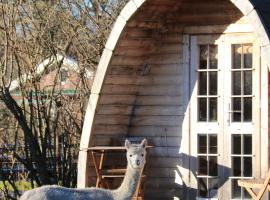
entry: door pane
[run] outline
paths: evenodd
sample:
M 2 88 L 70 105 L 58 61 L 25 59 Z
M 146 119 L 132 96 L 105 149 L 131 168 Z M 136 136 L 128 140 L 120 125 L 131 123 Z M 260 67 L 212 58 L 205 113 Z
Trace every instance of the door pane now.
M 198 119 L 200 121 L 207 121 L 207 98 L 199 98 L 198 101 L 198 116 L 199 114 Z
M 232 145 L 233 143 L 232 152 L 233 154 L 237 154 L 237 155 L 241 154 L 241 135 L 233 135 L 232 138 Z
M 209 156 L 209 175 L 212 176 L 218 176 L 218 172 L 217 161 L 217 157 L 215 156 Z
M 241 174 L 241 157 L 232 157 L 232 164 L 233 172 L 233 176 L 239 176 L 240 178 Z
M 213 178 L 214 179 L 209 179 L 209 190 L 208 194 L 209 192 L 208 198 L 213 198 L 217 197 L 218 193 L 219 181 L 219 179 Z
M 241 67 L 241 56 L 242 48 L 240 44 L 234 44 L 236 45 L 232 45 L 233 56 L 232 67 L 234 69 L 240 69 Z
M 241 98 L 233 98 L 232 101 L 232 121 L 235 122 L 240 122 L 241 120 Z
M 208 193 L 207 186 L 207 178 L 198 178 L 198 188 L 199 192 L 198 192 L 200 197 L 205 197 L 206 199 L 207 195 L 207 191 Z
M 198 135 L 198 168 L 198 195 L 202 197 L 213 197 L 217 194 L 218 184 L 219 179 L 218 176 L 218 161 L 217 138 L 217 134 L 215 134 L 203 133 Z
M 237 179 L 233 179 L 232 182 L 232 198 L 239 199 L 241 199 L 241 187 L 239 187 L 237 182 L 238 180 Z
M 217 69 L 218 65 L 218 58 L 217 60 L 218 56 L 218 46 L 216 45 L 210 45 L 209 48 L 210 53 L 208 54 L 210 54 L 209 58 L 210 56 L 209 64 L 209 68 L 212 69 Z
M 234 71 L 236 72 L 232 72 L 232 85 L 233 95 L 241 95 L 241 72 L 239 71 Z
M 244 68 L 252 68 L 252 54 L 253 50 L 252 48 L 252 44 L 245 44 L 243 45 L 243 49 L 244 65 L 243 64 Z
M 252 95 L 252 71 L 245 71 L 243 72 L 244 76 L 244 95 Z
M 212 122 L 217 121 L 217 98 L 210 98 L 209 107 L 209 113 L 210 111 L 209 116 L 209 121 Z
M 199 160 L 198 165 L 198 174 L 201 175 L 207 175 L 207 157 L 205 156 L 199 156 L 198 159 Z
M 243 188 L 244 198 L 245 199 L 252 199 L 251 195 L 244 189 Z
M 209 45 L 199 45 L 200 61 L 198 72 L 198 88 L 197 95 L 199 96 L 198 103 L 198 121 L 207 122 L 213 122 L 217 121 L 217 112 L 218 103 L 217 99 L 218 89 L 218 69 L 217 65 L 218 61 L 217 59 L 218 49 L 217 45 L 207 44 Z
M 209 85 L 210 91 L 210 95 L 217 95 L 217 84 L 218 76 L 217 72 L 209 72 L 209 81 L 210 87 Z
M 199 69 L 207 69 L 207 65 L 208 51 L 208 45 L 200 45 L 200 64 Z
M 198 153 L 201 154 L 206 154 L 207 152 L 207 136 L 205 135 L 199 135 L 198 138 Z
M 251 155 L 252 153 L 252 135 L 244 135 L 244 154 L 247 155 Z
M 251 177 L 252 175 L 252 157 L 244 157 L 243 160 L 244 158 L 244 162 L 243 175 L 247 177 Z
M 253 49 L 252 44 L 233 44 L 232 47 L 233 62 L 231 76 L 232 76 L 231 81 L 232 81 L 231 86 L 232 90 L 231 95 L 240 96 L 236 98 L 232 96 L 232 122 L 252 122 L 252 97 L 248 97 L 252 95 L 252 76 L 253 72 L 252 63 Z
M 244 120 L 245 122 L 249 122 L 252 121 L 252 97 L 247 97 L 245 98 L 244 99 Z
M 252 177 L 252 158 L 253 160 L 252 151 L 252 135 L 250 134 L 232 134 L 232 142 L 233 146 L 232 151 L 232 172 L 233 176 L 237 176 L 239 180 L 240 179 L 246 177 Z M 232 180 L 232 197 L 242 197 L 241 200 L 245 195 L 243 187 L 242 189 L 235 185 L 235 180 Z
M 217 135 L 209 135 L 209 153 L 212 154 L 217 154 Z
M 201 95 L 206 95 L 207 93 L 207 72 L 199 72 L 199 83 L 198 81 L 199 89 L 198 94 Z

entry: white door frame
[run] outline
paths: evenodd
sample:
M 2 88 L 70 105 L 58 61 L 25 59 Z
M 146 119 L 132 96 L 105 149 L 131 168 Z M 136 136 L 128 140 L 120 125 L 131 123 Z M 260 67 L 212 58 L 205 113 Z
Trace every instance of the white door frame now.
M 227 34 L 224 36 L 224 40 L 225 58 L 226 56 L 225 65 L 226 67 L 224 75 L 224 80 L 230 80 L 224 84 L 224 103 L 225 107 L 224 114 L 227 119 L 224 120 L 224 133 L 227 133 L 224 136 L 224 141 L 231 148 L 224 148 L 224 154 L 223 158 L 225 163 L 230 167 L 232 166 L 231 150 L 232 144 L 232 140 L 231 138 L 233 134 L 252 134 L 252 152 L 253 156 L 252 163 L 252 177 L 260 177 L 261 162 L 260 157 L 260 148 L 256 148 L 257 144 L 260 144 L 260 92 L 260 53 L 259 46 L 253 33 L 248 34 Z M 232 44 L 246 44 L 249 43 L 253 43 L 253 67 L 254 67 L 252 75 L 253 76 L 252 91 L 253 95 L 252 116 L 252 122 L 231 122 L 232 115 L 231 94 L 231 85 L 232 81 L 231 77 L 232 59 Z M 223 189 L 223 195 L 228 194 L 231 198 L 231 180 L 235 178 L 230 174 L 230 181 L 227 181 Z
M 192 156 L 197 156 L 197 135 L 195 138 L 193 133 L 197 133 L 198 126 L 200 131 L 206 130 L 209 133 L 218 131 L 219 135 L 218 144 L 220 148 L 220 140 L 229 140 L 223 137 L 224 129 L 223 125 L 227 118 L 223 113 L 229 112 L 227 106 L 223 106 L 225 103 L 219 103 L 218 111 L 224 111 L 219 113 L 219 121 L 223 121 L 224 123 L 217 125 L 211 124 L 211 127 L 209 128 L 210 123 L 197 123 L 197 118 L 192 117 L 197 111 L 196 101 L 197 97 L 197 76 L 195 72 L 194 66 L 197 66 L 195 56 L 196 58 L 196 53 L 188 58 L 187 53 L 192 45 L 197 45 L 197 38 L 201 36 L 193 34 L 195 35 L 184 35 L 184 39 L 186 42 L 183 47 L 183 60 L 188 62 L 183 64 L 184 69 L 189 65 L 189 62 L 191 67 L 190 71 L 184 70 L 184 77 L 187 77 L 190 73 L 190 80 L 184 80 L 184 85 L 189 84 L 195 85 L 193 88 L 184 87 L 184 91 L 189 91 L 190 95 L 190 99 L 189 105 L 185 115 L 185 117 L 190 116 L 190 122 L 184 121 L 185 132 L 183 128 L 183 134 L 188 130 L 189 134 L 183 136 L 183 141 L 188 141 L 189 147 L 186 146 L 183 148 L 185 152 Z M 257 144 L 261 144 L 261 148 L 257 148 L 253 145 L 253 152 L 257 155 L 253 161 L 260 164 L 253 172 L 254 177 L 260 177 L 267 172 L 268 166 L 268 94 L 268 85 L 265 81 L 268 83 L 268 72 L 262 70 L 258 67 L 256 77 L 265 82 L 253 81 L 259 84 L 253 86 L 253 88 L 258 89 L 254 102 L 258 105 L 264 106 L 265 109 L 261 112 L 259 108 L 256 108 L 260 113 L 255 122 L 255 130 L 259 137 L 253 138 L 253 144 Z M 197 163 L 190 163 L 190 173 L 185 182 L 188 181 L 187 186 L 191 188 L 197 188 L 197 181 L 194 172 L 197 172 Z M 225 35 L 220 35 L 219 39 L 216 40 L 216 43 L 227 41 L 229 38 L 232 42 L 234 36 L 227 34 Z M 223 187 L 228 188 L 224 184 L 219 191 L 219 196 L 224 197 L 224 194 L 228 194 L 227 189 L 223 189 Z M 226 52 L 228 55 L 228 46 L 224 45 L 219 45 L 219 52 Z M 219 80 L 222 76 L 225 81 L 228 76 L 229 75 L 225 73 L 219 70 L 218 74 Z M 238 42 L 251 42 L 250 38 L 244 36 L 241 40 L 238 36 Z M 204 36 L 208 42 L 214 39 L 217 36 L 209 35 L 208 36 Z M 221 64 L 226 62 L 221 60 L 225 57 L 219 53 L 219 60 L 221 61 L 218 68 L 222 67 Z M 218 163 L 224 163 L 224 159 L 228 159 L 218 155 Z M 219 154 L 230 155 L 228 152 L 223 152 L 223 149 L 219 149 Z M 225 84 L 217 86 L 224 90 L 231 91 L 222 87 L 229 87 Z M 231 163 L 226 161 L 227 167 L 231 167 Z M 263 122 L 267 124 L 261 125 L 261 117 Z M 243 126 L 242 131 L 249 126 Z M 200 42 L 205 43 L 201 37 Z M 259 52 L 258 50 L 256 53 L 259 58 Z M 258 62 L 255 66 L 260 66 Z M 266 160 L 261 158 L 267 158 L 267 162 Z M 261 136 L 259 132 L 263 133 Z M 197 52 L 197 58 L 198 56 L 198 50 Z M 194 121 L 196 125 L 194 127 Z M 227 49 L 227 52 L 224 50 Z M 187 128 L 188 123 L 189 127 Z M 219 94 L 219 98 L 221 98 Z
M 209 44 L 214 44 L 218 45 L 218 50 L 220 53 L 220 47 L 221 47 L 220 43 L 222 42 L 222 37 L 219 35 L 192 35 L 190 38 L 190 53 L 191 57 L 190 64 L 190 77 L 191 81 L 194 85 L 191 93 L 192 93 L 190 101 L 191 109 L 191 117 L 190 115 L 191 121 L 190 131 L 191 137 L 191 157 L 196 159 L 192 159 L 191 167 L 193 172 L 198 172 L 197 165 L 197 151 L 198 153 L 197 146 L 197 139 L 198 133 L 216 134 L 218 137 L 222 137 L 223 129 L 222 124 L 219 122 L 223 117 L 221 114 L 223 109 L 223 103 L 218 103 L 218 112 L 217 112 L 219 121 L 214 122 L 198 122 L 197 119 L 197 96 L 198 86 L 197 69 L 199 61 L 199 49 L 198 45 Z M 191 181 L 192 188 L 197 188 L 197 178 L 194 176 L 192 176 Z M 222 163 L 220 155 L 222 153 L 220 149 L 218 149 L 218 156 L 217 154 L 218 163 Z M 222 76 L 220 70 L 222 62 L 218 62 L 218 77 Z M 221 97 L 218 90 L 217 98 L 219 102 Z M 222 82 L 218 82 L 218 88 L 222 88 Z M 218 141 L 218 146 L 221 146 L 220 142 L 223 139 L 219 138 Z M 218 60 L 222 60 L 221 54 L 218 54 Z M 219 189 L 218 193 L 221 191 Z M 220 171 L 220 168 L 217 169 Z

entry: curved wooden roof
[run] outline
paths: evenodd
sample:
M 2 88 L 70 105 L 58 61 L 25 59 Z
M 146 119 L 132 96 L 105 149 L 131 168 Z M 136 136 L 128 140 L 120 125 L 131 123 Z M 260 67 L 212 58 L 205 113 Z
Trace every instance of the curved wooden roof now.
M 107 42 L 101 58 L 99 64 L 94 81 L 86 113 L 82 136 L 81 140 L 80 149 L 84 149 L 90 146 L 94 123 L 94 121 L 107 120 L 111 119 L 99 119 L 96 115 L 98 102 L 103 101 L 100 94 L 109 94 L 117 90 L 119 95 L 121 93 L 136 95 L 138 87 L 128 88 L 129 92 L 127 93 L 124 88 L 104 87 L 104 85 L 117 81 L 121 85 L 121 81 L 132 84 L 146 84 L 150 80 L 142 79 L 138 80 L 135 76 L 131 77 L 125 77 L 114 79 L 114 72 L 116 65 L 118 70 L 127 65 L 142 66 L 142 68 L 138 69 L 140 74 L 147 73 L 147 64 L 149 60 L 153 63 L 160 61 L 159 56 L 162 52 L 157 49 L 157 41 L 160 41 L 159 35 L 170 30 L 174 33 L 183 32 L 183 25 L 214 25 L 218 19 L 220 25 L 226 25 L 238 20 L 244 15 L 253 27 L 262 47 L 262 55 L 268 64 L 270 64 L 270 43 L 268 34 L 270 26 L 265 26 L 270 23 L 270 15 L 265 7 L 265 3 L 269 8 L 269 3 L 264 0 L 259 4 L 255 1 L 243 0 L 233 0 L 229 1 L 207 0 L 203 1 L 195 0 L 131 0 L 124 8 L 117 19 Z M 78 187 L 85 187 L 87 184 L 87 152 L 81 151 L 79 155 L 78 176 Z M 178 48 L 169 47 L 163 51 L 170 51 L 176 55 Z M 131 117 L 124 118 L 118 119 L 127 126 Z M 175 36 L 171 35 L 167 42 L 179 42 Z M 125 110 L 127 116 L 131 115 L 132 111 Z M 212 8 L 210 2 L 219 2 Z M 154 51 L 156 52 L 155 57 L 148 57 Z M 201 13 L 200 19 L 192 17 Z M 131 99 L 125 101 L 133 102 L 135 100 Z M 151 83 L 156 81 L 153 76 Z M 135 48 L 129 48 L 130 45 Z M 161 80 L 165 82 L 170 80 Z M 112 125 L 111 129 L 115 128 Z M 111 68 L 109 74 L 109 67 Z M 160 68 L 161 71 L 165 69 Z

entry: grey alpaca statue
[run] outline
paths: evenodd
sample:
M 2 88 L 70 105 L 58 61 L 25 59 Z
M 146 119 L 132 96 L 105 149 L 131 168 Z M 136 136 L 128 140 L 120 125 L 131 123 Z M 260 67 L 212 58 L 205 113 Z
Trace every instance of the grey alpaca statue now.
M 110 190 L 99 188 L 72 189 L 54 185 L 50 186 L 44 186 L 30 190 L 26 192 L 21 196 L 20 200 L 131 200 L 134 195 L 136 191 L 145 162 L 146 151 L 145 148 L 147 140 L 145 139 L 139 144 L 132 144 L 126 139 L 125 144 L 127 151 L 126 155 L 127 159 L 127 170 L 123 181 L 119 188 L 114 190 Z

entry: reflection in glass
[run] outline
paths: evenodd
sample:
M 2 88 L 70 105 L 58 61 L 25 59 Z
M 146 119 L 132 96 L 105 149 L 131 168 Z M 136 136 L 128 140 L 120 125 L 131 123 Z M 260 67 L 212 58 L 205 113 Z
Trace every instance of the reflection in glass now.
M 241 176 L 241 157 L 232 157 L 232 164 L 233 172 L 233 176 Z
M 232 121 L 235 122 L 240 122 L 241 120 L 241 98 L 233 98 L 232 101 L 232 105 L 233 103 L 232 107 L 233 111 L 232 116 Z
M 243 189 L 244 197 L 244 199 L 252 199 L 251 195 L 246 191 L 248 190 Z
M 232 198 L 239 199 L 241 199 L 241 187 L 239 187 L 237 181 L 239 180 L 235 179 L 230 180 L 232 181 L 232 185 L 231 183 L 232 187 Z
M 252 177 L 252 135 L 250 134 L 233 134 L 232 137 L 232 166 L 232 175 L 240 178 L 243 177 Z M 236 198 L 237 197 L 241 197 L 241 195 L 245 197 L 249 197 L 248 195 L 244 193 L 244 189 L 240 189 L 236 184 L 238 183 L 232 182 L 232 197 Z M 237 181 L 237 179 L 233 180 L 231 181 Z
M 199 135 L 198 138 L 198 144 L 199 148 L 198 149 L 198 153 L 201 153 L 199 154 L 205 153 L 206 155 L 207 151 L 207 136 L 205 135 Z
M 199 115 L 198 117 L 198 121 L 207 121 L 207 99 L 205 98 L 199 98 L 198 101 L 198 112 L 199 110 L 198 115 Z
M 244 176 L 249 177 L 253 176 L 252 175 L 252 157 L 245 157 L 243 158 L 244 160 L 244 169 L 243 167 Z
M 252 121 L 252 97 L 247 97 L 245 98 L 244 99 L 244 120 L 245 122 L 249 122 Z
M 210 53 L 209 58 L 210 56 L 209 60 L 210 58 L 209 63 L 209 68 L 212 69 L 217 69 L 218 63 L 218 49 L 217 45 L 210 45 L 209 48 Z
M 198 195 L 201 197 L 207 197 L 207 198 L 216 196 L 218 187 L 219 180 L 218 175 L 218 156 L 212 154 L 217 154 L 218 150 L 217 149 L 217 135 L 215 134 L 199 134 L 198 137 L 198 176 L 202 176 L 198 178 Z M 207 176 L 208 177 L 203 177 L 203 176 Z
M 198 192 L 200 197 L 202 197 L 206 198 L 207 196 L 207 190 L 208 192 L 207 185 L 207 178 L 198 178 L 198 188 L 199 192 Z
M 232 72 L 232 83 L 233 95 L 241 95 L 241 72 L 239 71 L 234 71 L 236 72 Z
M 198 178 L 198 191 L 199 197 L 206 198 L 216 198 L 218 193 L 218 185 L 219 187 L 218 179 L 214 178 L 212 179 L 202 178 Z M 207 182 L 208 180 L 208 184 Z
M 243 67 L 244 65 L 244 68 L 252 68 L 252 53 L 253 51 L 252 44 L 244 44 L 243 47 L 243 51 L 244 63 Z
M 219 180 L 218 175 L 218 156 L 212 154 L 217 154 L 218 151 L 217 146 L 217 134 L 199 134 L 198 137 L 198 161 L 198 176 L 202 176 L 198 178 L 198 195 L 201 197 L 215 197 L 217 194 Z M 207 176 L 208 177 L 203 177 L 203 176 Z
M 217 159 L 217 157 L 215 156 L 209 156 L 209 175 L 212 176 L 217 176 L 218 174 Z
M 219 180 L 216 178 L 211 179 L 207 180 L 209 181 L 208 185 L 209 184 L 208 194 L 208 198 L 216 198 L 218 194 Z
M 239 98 L 233 98 L 232 101 L 233 106 L 232 107 L 232 122 L 252 122 L 252 98 L 244 96 L 247 95 L 252 95 L 252 72 L 253 74 L 252 67 L 252 59 L 253 49 L 252 44 L 233 44 L 232 47 L 233 62 L 232 71 L 232 95 L 239 95 Z
M 212 154 L 217 154 L 217 135 L 209 135 L 209 153 Z
M 199 163 L 198 161 L 198 174 L 201 175 L 207 175 L 207 157 L 205 156 L 199 156 L 198 159 Z
M 233 55 L 233 59 L 232 68 L 235 69 L 240 69 L 241 67 L 241 58 L 242 48 L 240 44 L 234 44 L 233 46 L 232 44 Z
M 232 138 L 232 145 L 233 143 L 232 152 L 234 154 L 239 154 L 237 155 L 241 154 L 241 135 L 233 135 Z
M 210 95 L 217 95 L 217 84 L 218 86 L 217 79 L 218 81 L 218 76 L 217 72 L 209 72 L 209 81 L 210 87 L 209 85 L 210 91 Z
M 244 73 L 244 95 L 251 95 L 252 93 L 252 71 L 246 71 L 242 72 Z
M 199 75 L 199 83 L 198 81 L 199 89 L 198 94 L 201 95 L 206 95 L 207 93 L 207 72 L 200 72 Z
M 198 80 L 198 90 L 197 92 L 201 99 L 198 99 L 198 121 L 203 121 L 207 122 L 212 121 L 217 121 L 217 102 L 218 104 L 217 99 L 212 99 L 214 95 L 217 96 L 218 92 L 218 46 L 216 45 L 212 45 L 208 44 L 210 45 L 200 45 L 199 48 L 199 57 Z M 213 95 L 212 97 L 210 96 Z
M 252 153 L 252 135 L 245 135 L 243 136 L 244 138 L 244 154 L 247 155 L 251 155 Z
M 217 98 L 210 98 L 209 105 L 209 121 L 213 122 L 216 121 L 217 121 Z
M 199 69 L 207 69 L 207 65 L 208 51 L 208 45 L 200 45 L 200 64 Z

